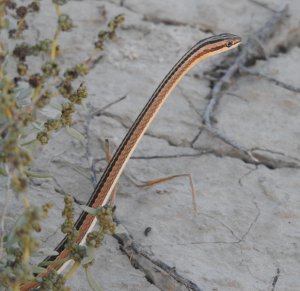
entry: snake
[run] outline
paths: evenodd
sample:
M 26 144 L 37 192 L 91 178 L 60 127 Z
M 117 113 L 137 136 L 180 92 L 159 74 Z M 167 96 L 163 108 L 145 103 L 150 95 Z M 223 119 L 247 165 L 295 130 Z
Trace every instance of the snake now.
M 238 46 L 241 42 L 241 38 L 235 34 L 224 33 L 223 34 L 211 36 L 199 41 L 184 54 L 163 79 L 135 120 L 108 164 L 87 203 L 86 206 L 96 208 L 107 205 L 109 201 L 111 194 L 124 168 L 147 129 L 163 105 L 170 94 L 179 82 L 194 65 L 210 57 L 230 50 Z M 46 276 L 49 271 L 55 269 L 59 274 L 72 262 L 71 258 L 63 263 L 58 263 L 69 257 L 70 252 L 66 247 L 67 239 L 66 235 L 55 248 L 57 255 L 47 257 L 42 263 L 51 262 L 46 271 L 40 273 L 36 276 L 42 277 Z M 76 243 L 80 245 L 85 245 L 87 234 L 91 232 L 97 221 L 97 217 L 83 210 L 74 225 L 79 232 Z M 39 287 L 39 283 L 36 281 L 25 283 L 21 288 L 22 291 L 26 291 Z

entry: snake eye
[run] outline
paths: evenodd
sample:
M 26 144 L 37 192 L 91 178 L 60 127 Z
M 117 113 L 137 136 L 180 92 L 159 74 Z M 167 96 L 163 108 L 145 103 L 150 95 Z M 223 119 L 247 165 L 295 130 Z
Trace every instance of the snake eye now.
M 229 40 L 231 41 L 227 41 L 226 44 L 226 45 L 229 49 L 233 44 L 233 41 Z

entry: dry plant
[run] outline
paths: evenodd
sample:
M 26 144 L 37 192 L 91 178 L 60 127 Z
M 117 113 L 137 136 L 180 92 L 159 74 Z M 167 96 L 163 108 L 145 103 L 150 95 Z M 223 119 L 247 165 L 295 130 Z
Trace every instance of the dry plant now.
M 95 49 L 87 60 L 72 67 L 62 70 L 60 63 L 63 57 L 60 53 L 58 42 L 63 32 L 70 32 L 74 26 L 72 19 L 69 15 L 62 13 L 61 6 L 65 4 L 68 0 L 52 0 L 57 16 L 57 25 L 53 39 L 41 39 L 35 43 L 27 42 L 24 32 L 33 29 L 28 24 L 27 19 L 28 15 L 39 13 L 41 6 L 40 0 L 24 1 L 0 0 L 0 146 L 0 171 L 1 179 L 7 181 L 7 189 L 3 196 L 15 193 L 14 197 L 22 203 L 23 211 L 16 219 L 13 227 L 9 232 L 5 232 L 6 205 L 2 208 L 1 219 L 0 260 L 0 286 L 9 290 L 20 290 L 25 283 L 37 281 L 40 285 L 40 290 L 69 290 L 65 285 L 66 281 L 80 265 L 84 266 L 91 289 L 100 290 L 91 276 L 89 268 L 93 261 L 93 250 L 101 245 L 105 233 L 113 233 L 114 229 L 111 209 L 86 210 L 98 217 L 99 228 L 88 235 L 86 246 L 80 246 L 75 243 L 77 234 L 74 224 L 73 200 L 71 195 L 65 196 L 65 207 L 63 213 L 65 221 L 61 228 L 68 238 L 67 248 L 71 251 L 70 256 L 75 262 L 67 274 L 61 275 L 52 270 L 42 278 L 34 274 L 46 271 L 45 266 L 31 264 L 31 258 L 39 249 L 41 242 L 35 237 L 33 233 L 41 231 L 40 221 L 47 218 L 48 211 L 52 206 L 50 202 L 40 206 L 36 206 L 29 203 L 29 177 L 37 174 L 28 170 L 37 155 L 37 149 L 48 143 L 49 139 L 54 137 L 53 132 L 66 128 L 75 137 L 83 137 L 71 127 L 73 115 L 88 96 L 87 88 L 83 80 L 105 47 L 105 42 L 115 38 L 117 27 L 125 20 L 121 14 L 117 16 L 109 22 L 105 30 L 99 32 L 95 45 Z M 49 106 L 53 106 L 53 99 L 59 106 L 57 115 L 44 121 L 43 109 Z M 43 65 L 36 71 L 32 65 L 32 61 Z M 15 70 L 11 70 L 15 65 Z

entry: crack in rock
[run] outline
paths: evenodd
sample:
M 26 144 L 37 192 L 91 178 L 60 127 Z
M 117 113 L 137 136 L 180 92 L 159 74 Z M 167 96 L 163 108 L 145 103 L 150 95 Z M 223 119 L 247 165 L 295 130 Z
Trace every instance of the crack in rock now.
M 255 217 L 249 226 L 248 230 L 244 233 L 240 239 L 240 242 L 244 240 L 246 236 L 250 233 L 251 230 L 256 223 L 258 219 L 261 214 L 260 208 L 258 206 L 257 202 L 253 201 L 253 203 L 255 206 L 257 210 L 257 213 Z
M 271 12 L 275 13 L 278 12 L 274 9 L 270 8 L 267 4 L 259 2 L 260 1 L 254 0 L 248 0 L 249 2 L 254 4 L 260 7 L 262 7 Z
M 269 150 L 256 148 L 248 149 L 230 140 L 225 136 L 220 134 L 205 127 L 205 131 L 202 131 L 198 138 L 199 140 L 202 135 L 205 141 L 212 139 L 207 146 L 195 146 L 195 140 L 192 146 L 193 149 L 204 151 L 202 150 L 208 150 L 212 154 L 218 157 L 230 157 L 238 159 L 246 163 L 250 164 L 259 165 L 263 165 L 270 169 L 291 168 L 297 169 L 300 168 L 300 162 L 298 158 L 288 156 L 283 153 Z M 214 140 L 219 140 L 221 143 L 215 143 Z
M 114 236 L 120 244 L 120 248 L 128 257 L 133 267 L 138 269 L 144 273 L 147 280 L 161 290 L 171 290 L 186 291 L 190 290 L 195 291 L 204 291 L 199 286 L 190 280 L 185 278 L 177 272 L 175 267 L 171 267 L 161 260 L 155 259 L 149 254 L 138 244 L 134 241 L 132 236 L 128 232 L 127 230 L 123 229 L 121 233 L 116 233 Z
M 300 93 L 300 88 L 287 84 L 274 78 L 268 76 L 259 72 L 253 70 L 244 66 L 243 65 L 240 69 L 241 71 L 251 75 L 260 77 L 272 83 L 285 89 L 296 93 Z
M 280 275 L 280 270 L 278 267 L 277 270 L 276 274 L 273 278 L 271 291 L 274 291 Z
M 228 149 L 218 148 L 220 149 L 202 148 L 195 148 L 193 145 L 196 141 L 194 137 L 193 142 L 192 140 L 192 146 L 187 147 L 200 151 L 200 154 L 212 154 L 218 157 L 222 157 L 225 156 L 239 159 L 246 163 L 257 165 L 262 164 L 270 169 L 287 168 L 300 168 L 300 163 L 290 158 L 286 158 L 272 157 L 257 152 L 257 149 L 253 150 L 248 150 L 240 145 L 236 144 L 231 141 L 226 137 L 217 133 L 213 133 L 213 137 L 221 140 L 225 143 L 231 147 Z M 113 119 L 119 122 L 124 128 L 128 129 L 128 125 L 123 121 L 121 117 L 112 113 L 104 111 L 100 111 L 99 115 L 105 116 Z M 162 136 L 158 136 L 149 133 L 145 133 L 145 135 L 154 138 L 161 139 L 167 142 L 169 146 L 180 147 L 185 147 L 187 146 L 179 145 L 175 144 L 166 137 Z M 204 129 L 208 129 L 203 127 L 200 134 L 196 136 L 200 137 Z M 280 155 L 285 156 L 281 153 Z

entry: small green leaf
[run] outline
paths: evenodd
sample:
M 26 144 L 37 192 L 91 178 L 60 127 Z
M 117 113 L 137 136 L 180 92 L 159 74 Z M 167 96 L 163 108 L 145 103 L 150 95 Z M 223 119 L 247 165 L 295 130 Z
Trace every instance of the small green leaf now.
M 31 87 L 25 88 L 19 88 L 19 87 L 15 89 L 14 92 L 17 100 L 20 101 L 24 99 L 28 98 L 32 95 L 33 89 Z
M 86 141 L 85 140 L 85 138 L 80 132 L 73 128 L 68 126 L 66 126 L 66 131 L 74 138 L 82 142 Z
M 32 155 L 37 152 L 37 151 L 40 146 L 40 142 L 38 140 L 34 139 L 35 140 L 31 140 L 23 143 L 21 146 L 25 148 L 29 151 L 31 155 Z
M 95 258 L 94 253 L 95 248 L 91 247 L 86 247 L 87 256 L 83 258 L 81 262 L 83 266 L 87 264 L 92 262 Z
M 0 175 L 3 176 L 7 176 L 7 173 L 5 169 L 0 167 Z
M 46 178 L 52 178 L 53 176 L 48 172 L 38 172 L 30 171 L 26 170 L 25 172 L 28 177 L 41 178 L 45 179 Z
M 43 248 L 41 249 L 31 255 L 34 257 L 49 256 L 57 256 L 59 253 L 51 248 Z
M 27 221 L 25 214 L 24 213 L 20 215 L 14 224 L 7 238 L 6 245 L 9 248 L 13 246 L 19 239 L 16 235 L 16 231 L 15 233 L 16 228 L 20 226 L 20 225 L 24 225 Z
M 39 130 L 40 131 L 44 130 L 43 129 L 43 127 L 41 123 L 36 122 L 32 122 L 31 124 L 34 128 Z
M 63 259 L 52 261 L 44 261 L 39 264 L 39 266 L 46 267 L 50 265 L 52 266 L 59 265 L 63 264 L 69 260 L 71 260 L 68 257 Z
M 98 209 L 94 208 L 84 205 L 79 205 L 80 208 L 84 211 L 94 216 L 96 216 Z
M 84 267 L 85 271 L 86 277 L 89 284 L 89 285 L 93 291 L 103 291 L 103 289 L 99 286 L 97 284 L 92 275 L 90 271 L 90 267 L 86 267 L 85 269 Z
M 49 108 L 50 106 L 51 108 L 56 110 L 57 111 L 61 112 L 62 107 L 61 104 L 56 103 L 52 102 L 49 104 Z
M 42 113 L 44 115 L 50 118 L 54 118 L 58 116 L 61 112 L 62 108 L 60 104 L 55 104 L 51 103 L 46 106 L 40 109 L 40 110 Z
M 34 274 L 35 273 L 41 273 L 47 271 L 47 269 L 39 266 L 33 265 L 32 264 L 31 268 Z

